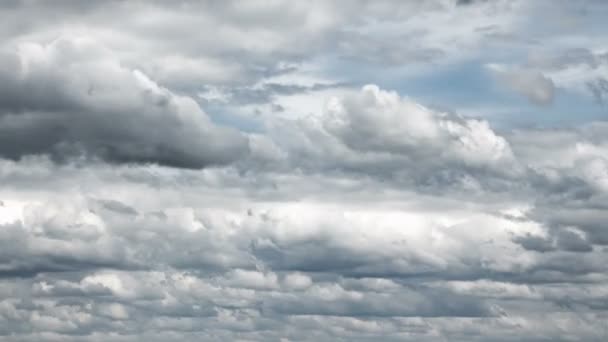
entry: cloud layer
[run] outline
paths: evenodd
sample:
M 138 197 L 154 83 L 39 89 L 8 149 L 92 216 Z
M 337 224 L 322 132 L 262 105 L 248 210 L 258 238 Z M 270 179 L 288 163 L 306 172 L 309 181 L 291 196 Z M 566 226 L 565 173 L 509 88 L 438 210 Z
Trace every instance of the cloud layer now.
M 12 1 L 0 5 L 0 260 L 0 340 L 13 341 L 606 341 L 608 314 L 608 124 L 593 111 L 603 108 L 606 51 L 596 16 L 608 8 L 592 0 L 576 5 L 563 1 L 386 1 L 234 2 L 230 1 L 130 2 Z M 547 12 L 543 27 L 534 17 Z M 518 120 L 532 111 L 530 122 Z

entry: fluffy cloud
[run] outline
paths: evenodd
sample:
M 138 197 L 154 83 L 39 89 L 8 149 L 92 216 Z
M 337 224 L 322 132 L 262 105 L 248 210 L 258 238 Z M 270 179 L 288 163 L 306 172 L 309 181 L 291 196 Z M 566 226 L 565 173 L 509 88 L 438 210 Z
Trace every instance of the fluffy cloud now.
M 467 189 L 472 190 L 487 187 L 498 188 L 521 174 L 525 171 L 514 156 L 506 139 L 494 132 L 486 121 L 461 117 L 457 115 L 429 109 L 409 99 L 400 97 L 397 93 L 380 89 L 374 85 L 368 85 L 357 91 L 328 99 L 325 108 L 319 113 L 295 120 L 274 120 L 269 123 L 268 131 L 278 145 L 284 147 L 290 168 L 295 166 L 314 171 L 355 173 L 435 191 L 438 187 Z
M 46 45 L 32 43 L 19 45 L 15 51 L 3 53 L 2 84 L 0 90 L 1 106 L 0 151 L 5 157 L 17 159 L 30 154 L 48 154 L 58 159 L 66 159 L 74 155 L 92 156 L 115 162 L 151 162 L 175 166 L 199 168 L 210 165 L 228 163 L 247 154 L 249 149 L 247 137 L 237 131 L 215 125 L 191 98 L 177 95 L 153 82 L 142 71 L 125 68 L 106 49 L 85 38 L 60 38 Z
M 1 273 L 4 280 L 1 291 L 8 294 L 0 309 L 5 335 L 16 334 L 22 338 L 138 340 L 151 328 L 160 331 L 157 337 L 180 336 L 186 340 L 234 338 L 263 339 L 307 339 L 306 331 L 315 326 L 314 339 L 385 338 L 431 339 L 436 335 L 456 336 L 466 330 L 487 337 L 517 325 L 528 334 L 560 334 L 550 328 L 559 321 L 581 329 L 578 334 L 592 337 L 599 325 L 572 321 L 574 314 L 563 309 L 569 306 L 594 308 L 589 319 L 602 317 L 598 307 L 606 271 L 601 251 L 577 228 L 546 232 L 542 216 L 527 214 L 526 202 L 515 204 L 512 198 L 499 199 L 489 192 L 477 201 L 470 197 L 464 206 L 461 200 L 401 192 L 400 197 L 386 196 L 369 201 L 378 188 L 365 189 L 359 182 L 359 194 L 346 201 L 334 196 L 330 187 L 306 200 L 292 190 L 309 187 L 307 176 L 282 180 L 281 190 L 268 199 L 262 195 L 274 186 L 265 182 L 253 186 L 247 195 L 230 201 L 230 183 L 237 180 L 239 189 L 250 188 L 244 178 L 233 178 L 222 169 L 210 169 L 188 175 L 157 167 L 127 167 L 87 166 L 83 174 L 81 166 L 44 164 L 43 160 L 29 162 L 56 170 L 34 181 L 32 190 L 4 188 Z M 88 187 L 86 195 L 65 183 L 62 194 L 50 187 L 49 179 L 70 174 Z M 33 164 L 3 162 L 4 179 L 29 172 Z M 523 238 L 546 235 L 551 249 L 532 248 Z M 547 310 L 564 314 L 539 318 Z M 458 327 L 446 317 L 458 317 Z M 187 192 L 195 183 L 200 192 Z

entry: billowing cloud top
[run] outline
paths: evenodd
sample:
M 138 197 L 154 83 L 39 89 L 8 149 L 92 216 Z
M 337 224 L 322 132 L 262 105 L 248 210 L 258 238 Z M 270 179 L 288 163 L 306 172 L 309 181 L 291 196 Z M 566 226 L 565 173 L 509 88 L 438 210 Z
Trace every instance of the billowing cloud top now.
M 608 138 L 605 99 L 608 89 L 608 48 L 604 23 L 608 5 L 598 1 L 500 0 L 358 1 L 57 1 L 19 0 L 0 3 L 0 341 L 608 341 Z
M 2 87 L 0 94 L 2 113 L 1 153 L 7 157 L 17 159 L 25 155 L 46 154 L 63 159 L 74 154 L 97 156 L 109 161 L 126 162 L 152 162 L 173 166 L 198 168 L 216 164 L 225 164 L 242 157 L 248 150 L 247 138 L 235 130 L 214 125 L 192 98 L 178 95 L 160 86 L 139 70 L 126 68 L 107 49 L 86 38 L 60 37 L 45 45 L 24 42 L 2 56 Z

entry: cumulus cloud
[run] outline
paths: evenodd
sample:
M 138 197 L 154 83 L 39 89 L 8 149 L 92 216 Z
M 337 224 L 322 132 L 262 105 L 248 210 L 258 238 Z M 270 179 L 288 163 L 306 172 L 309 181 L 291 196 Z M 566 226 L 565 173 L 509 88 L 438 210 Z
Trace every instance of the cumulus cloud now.
M 511 152 L 507 142 L 492 131 L 488 126 L 487 122 L 461 119 L 442 113 L 437 113 L 407 99 L 401 99 L 397 93 L 382 90 L 373 84 L 364 87 L 358 96 L 351 96 L 341 100 L 333 97 L 328 103 L 322 124 L 323 128 L 351 149 L 363 152 L 371 152 L 420 155 L 444 155 L 448 158 L 460 159 L 465 163 L 472 165 L 481 165 L 511 158 Z
M 288 165 L 302 167 L 314 171 L 360 173 L 379 179 L 408 184 L 433 191 L 440 187 L 450 187 L 473 190 L 485 187 L 497 187 L 523 172 L 523 168 L 514 157 L 508 142 L 501 136 L 494 132 L 487 121 L 462 117 L 452 113 L 441 112 L 427 108 L 394 92 L 383 90 L 374 85 L 366 85 L 359 91 L 351 92 L 343 96 L 329 98 L 323 110 L 316 114 L 296 120 L 271 121 L 268 129 L 275 141 L 287 151 Z
M 1 152 L 3 156 L 16 159 L 30 154 L 48 154 L 60 160 L 83 154 L 115 162 L 150 162 L 182 167 L 198 168 L 212 165 L 225 164 L 242 157 L 248 152 L 248 141 L 246 136 L 234 130 L 213 124 L 195 101 L 188 97 L 177 95 L 157 84 L 140 71 L 126 68 L 103 47 L 88 39 L 65 37 L 44 45 L 32 43 L 19 45 L 15 50 L 3 53 L 2 86 L 0 90 Z
M 271 198 L 262 195 L 275 186 L 269 182 L 253 184 L 222 169 L 175 173 L 160 167 L 125 167 L 89 166 L 85 173 L 76 165 L 58 165 L 53 172 L 39 178 L 32 189 L 4 187 L 0 274 L 4 280 L 0 291 L 14 294 L 2 302 L 3 332 L 28 338 L 119 339 L 109 331 L 119 332 L 126 340 L 138 340 L 150 329 L 158 329 L 160 336 L 180 336 L 186 340 L 246 337 L 252 340 L 274 338 L 307 339 L 306 330 L 315 325 L 315 339 L 328 340 L 358 336 L 424 339 L 434 334 L 454 336 L 464 329 L 493 337 L 495 324 L 522 329 L 530 334 L 551 333 L 552 322 L 573 320 L 576 314 L 566 311 L 561 318 L 542 315 L 547 310 L 553 312 L 569 305 L 595 307 L 606 269 L 596 240 L 584 228 L 553 229 L 538 210 L 531 212 L 508 196 L 501 199 L 490 193 L 467 201 L 403 192 L 398 198 L 387 194 L 371 201 L 379 186 L 366 188 L 359 182 L 358 193 L 343 201 L 344 190 L 327 187 L 313 198 L 302 198 L 294 189 L 311 187 L 307 176 L 287 178 Z M 88 183 L 87 194 L 63 184 L 64 193 L 54 191 L 48 179 L 69 175 L 82 184 Z M 26 174 L 33 164 L 5 161 L 2 166 L 4 180 Z M 598 325 L 571 323 L 590 337 Z M 235 186 L 249 194 L 229 199 Z M 446 317 L 458 317 L 462 325 L 454 328 Z M 556 288 L 554 284 L 574 282 L 578 285 Z M 590 319 L 601 317 L 601 312 L 592 311 Z M 533 236 L 547 246 L 533 245 Z M 335 330 L 334 323 L 348 331 Z M 36 333 L 22 333 L 27 329 L 35 329 Z M 189 191 L 194 184 L 200 191 Z

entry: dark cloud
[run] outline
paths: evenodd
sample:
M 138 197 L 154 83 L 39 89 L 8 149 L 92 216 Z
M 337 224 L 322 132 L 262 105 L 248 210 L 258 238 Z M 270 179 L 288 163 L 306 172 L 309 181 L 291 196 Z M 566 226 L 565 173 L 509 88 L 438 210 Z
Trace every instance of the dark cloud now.
M 557 243 L 559 248 L 566 251 L 577 252 L 589 252 L 593 250 L 592 246 L 587 242 L 585 236 L 573 231 L 567 230 L 563 230 L 558 233 L 557 239 Z
M 488 0 L 457 0 L 456 3 L 458 5 L 472 5 L 472 4 L 485 2 Z
M 114 162 L 148 162 L 188 168 L 199 168 L 211 165 L 224 164 L 243 157 L 248 151 L 247 137 L 234 130 L 213 124 L 192 99 L 175 95 L 168 90 L 158 86 L 140 71 L 126 69 L 104 52 L 104 48 L 90 41 L 66 39 L 62 38 L 47 45 L 22 45 L 21 56 L 16 53 L 6 55 L 2 75 L 4 81 L 0 90 L 0 153 L 6 157 L 15 159 L 32 154 L 48 154 L 59 160 L 81 155 L 97 157 Z
M 596 80 L 592 80 L 587 82 L 586 84 L 588 88 L 598 103 L 604 103 L 604 99 L 606 95 L 608 92 L 608 81 L 604 78 L 597 78 Z
M 513 241 L 519 244 L 525 249 L 542 253 L 551 252 L 558 250 L 573 252 L 590 252 L 594 249 L 591 244 L 587 242 L 585 235 L 571 230 L 561 229 L 556 229 L 547 237 L 535 236 L 528 234 L 524 236 L 515 237 Z
M 513 242 L 520 244 L 524 249 L 534 251 L 540 252 L 542 253 L 556 250 L 551 240 L 544 237 L 529 235 L 531 234 L 526 234 L 528 235 L 515 237 Z

